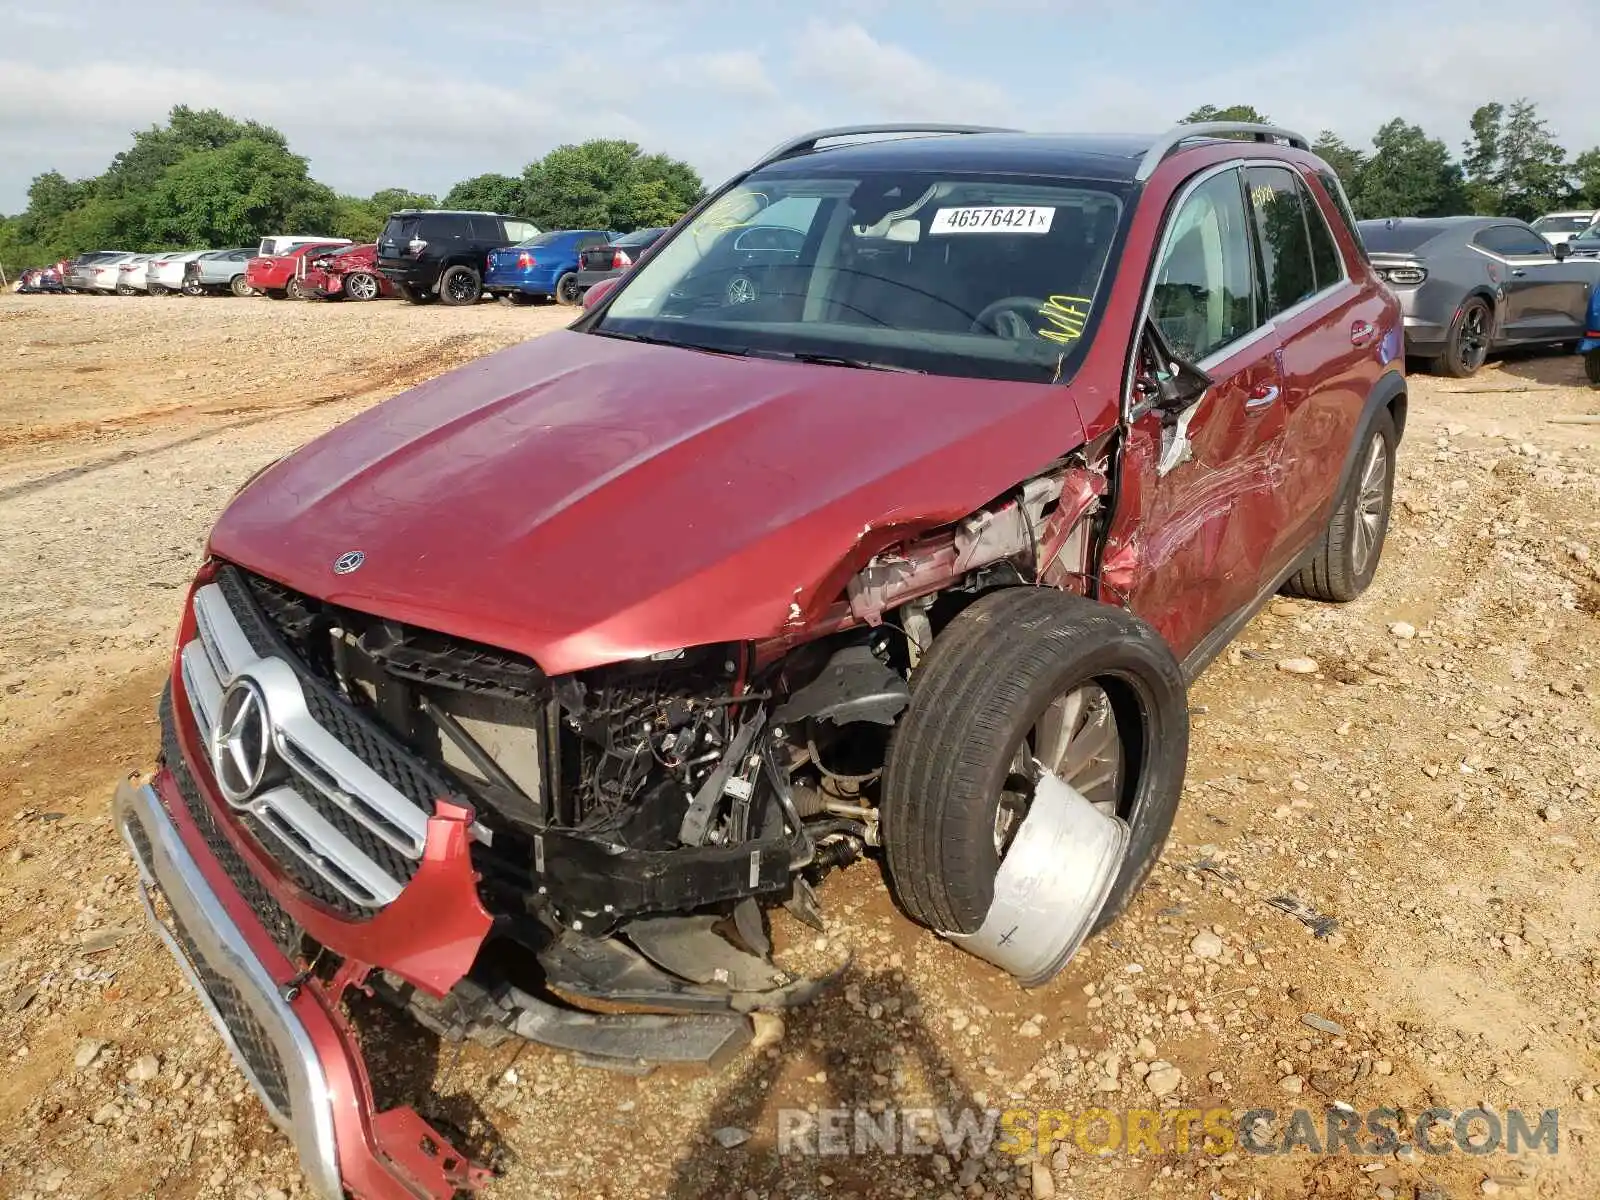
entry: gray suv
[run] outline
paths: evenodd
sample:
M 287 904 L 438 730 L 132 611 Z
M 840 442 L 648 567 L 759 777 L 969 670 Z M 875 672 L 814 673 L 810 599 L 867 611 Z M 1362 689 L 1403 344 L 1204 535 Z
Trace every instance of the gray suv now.
M 198 256 L 187 264 L 182 285 L 183 292 L 189 296 L 230 291 L 237 296 L 249 296 L 252 290 L 245 280 L 246 264 L 256 253 L 255 246 L 212 251 Z

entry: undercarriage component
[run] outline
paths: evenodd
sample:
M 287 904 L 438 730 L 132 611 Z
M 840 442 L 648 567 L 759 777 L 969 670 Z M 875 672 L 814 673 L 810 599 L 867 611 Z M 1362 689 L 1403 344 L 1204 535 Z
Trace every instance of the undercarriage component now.
M 512 987 L 503 998 L 519 1010 L 511 1025 L 516 1035 L 583 1056 L 600 1066 L 628 1064 L 700 1064 L 716 1070 L 749 1044 L 753 1031 L 748 1017 L 738 1013 L 707 1013 L 684 1016 L 640 1013 L 596 1014 L 559 1008 Z
M 876 654 L 868 642 L 844 646 L 835 653 L 815 680 L 794 692 L 774 713 L 774 722 L 780 724 L 805 719 L 817 719 L 839 724 L 862 721 L 890 726 L 910 701 L 910 692 L 905 678 L 891 668 Z

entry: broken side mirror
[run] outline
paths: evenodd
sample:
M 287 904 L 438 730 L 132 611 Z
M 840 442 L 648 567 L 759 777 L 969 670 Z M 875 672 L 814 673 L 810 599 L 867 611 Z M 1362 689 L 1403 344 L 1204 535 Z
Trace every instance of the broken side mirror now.
M 1143 335 L 1135 378 L 1136 401 L 1132 415 L 1134 419 L 1146 412 L 1161 411 L 1165 425 L 1176 421 L 1179 415 L 1201 398 L 1213 382 L 1208 374 L 1176 353 L 1155 323 L 1148 321 Z

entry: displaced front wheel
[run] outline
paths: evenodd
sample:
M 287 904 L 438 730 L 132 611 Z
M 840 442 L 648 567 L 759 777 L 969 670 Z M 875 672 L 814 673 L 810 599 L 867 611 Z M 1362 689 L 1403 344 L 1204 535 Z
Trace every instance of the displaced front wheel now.
M 1389 410 L 1381 408 L 1367 428 L 1352 478 L 1337 501 L 1326 530 L 1310 561 L 1286 582 L 1282 590 L 1288 594 L 1321 601 L 1346 602 L 1356 599 L 1370 584 L 1380 560 L 1388 526 L 1392 500 L 1397 435 Z
M 1187 689 L 1171 649 L 1149 625 L 1123 610 L 1046 588 L 1015 588 L 992 593 L 973 603 L 942 631 L 912 678 L 912 702 L 896 730 L 887 764 L 882 803 L 884 848 L 895 894 L 912 918 L 946 933 L 975 933 L 993 902 L 996 872 L 1027 812 L 1042 771 L 1049 770 L 1107 814 L 1120 817 L 1131 827 L 1127 851 L 1094 928 L 1101 929 L 1123 911 L 1151 870 L 1169 833 L 1184 778 L 1188 740 Z

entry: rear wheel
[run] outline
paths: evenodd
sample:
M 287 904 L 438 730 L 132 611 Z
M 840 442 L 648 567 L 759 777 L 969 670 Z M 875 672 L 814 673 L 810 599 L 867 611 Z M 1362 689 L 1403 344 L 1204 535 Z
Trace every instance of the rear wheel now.
M 578 285 L 575 272 L 567 272 L 559 277 L 556 283 L 554 291 L 554 297 L 559 304 L 572 306 L 581 303 L 583 291 Z
M 343 286 L 343 292 L 349 299 L 357 301 L 369 301 L 378 298 L 380 291 L 380 286 L 376 277 L 365 272 L 356 272 L 346 277 Z
M 116 294 L 120 296 L 132 296 L 137 294 L 138 289 L 129 284 L 119 283 L 115 289 Z
M 244 275 L 240 274 L 232 278 L 228 288 L 235 297 L 246 297 L 252 294 L 253 290 L 248 284 Z
M 1584 356 L 1586 374 L 1589 381 L 1592 385 L 1600 386 L 1600 350 L 1592 350 Z
M 1127 852 L 1095 928 L 1103 928 L 1123 910 L 1153 868 L 1173 821 L 1186 767 L 1188 723 L 1185 683 L 1173 652 L 1148 624 L 1118 608 L 1045 588 L 1019 588 L 990 593 L 972 604 L 942 631 L 913 677 L 911 704 L 894 733 L 883 784 L 883 833 L 886 857 L 896 896 L 912 917 L 938 930 L 971 934 L 981 927 L 993 900 L 995 875 L 1031 803 L 1041 766 L 1058 775 L 1103 811 L 1121 817 L 1131 827 Z
M 416 305 L 425 305 L 433 303 L 438 297 L 427 289 L 408 284 L 400 284 L 399 289 L 403 298 L 409 303 Z
M 1470 297 L 1461 308 L 1447 336 L 1444 353 L 1433 359 L 1430 365 L 1434 373 L 1457 378 L 1469 377 L 1482 367 L 1489 353 L 1493 313 L 1487 302 L 1480 297 Z
M 166 286 L 155 283 L 148 284 L 148 293 L 153 296 L 163 296 L 168 294 L 169 290 Z
M 183 294 L 191 297 L 203 295 L 205 291 L 204 286 L 196 279 L 185 280 L 182 286 L 182 290 Z
M 310 298 L 298 277 L 291 277 L 286 286 L 285 293 L 286 298 L 293 300 L 306 300 Z
M 454 306 L 468 306 L 477 302 L 482 292 L 481 278 L 478 271 L 469 266 L 459 264 L 447 268 L 440 279 L 439 297 L 444 304 Z
M 1284 585 L 1284 593 L 1322 601 L 1347 602 L 1356 599 L 1369 586 L 1381 558 L 1392 504 L 1396 442 L 1396 429 L 1388 409 L 1381 409 L 1368 427 L 1355 472 L 1334 509 L 1328 528 L 1311 560 Z

